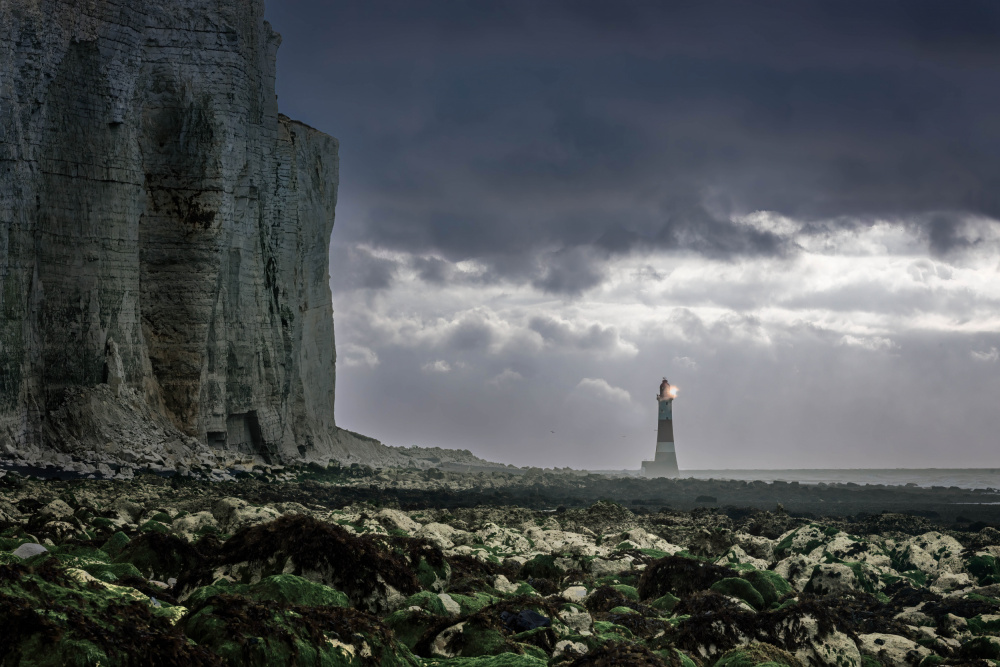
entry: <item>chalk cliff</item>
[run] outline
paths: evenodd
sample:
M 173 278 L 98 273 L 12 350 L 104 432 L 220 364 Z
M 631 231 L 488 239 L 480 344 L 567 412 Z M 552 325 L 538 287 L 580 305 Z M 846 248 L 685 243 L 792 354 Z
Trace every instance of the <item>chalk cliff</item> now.
M 226 451 L 258 454 L 275 461 L 297 458 L 382 461 L 393 456 L 377 443 L 337 429 L 334 422 L 335 355 L 328 252 L 338 185 L 338 141 L 278 113 L 274 90 L 275 58 L 280 38 L 264 20 L 261 0 L 4 0 L 0 5 L 0 453 L 114 454 L 124 449 L 150 460 Z

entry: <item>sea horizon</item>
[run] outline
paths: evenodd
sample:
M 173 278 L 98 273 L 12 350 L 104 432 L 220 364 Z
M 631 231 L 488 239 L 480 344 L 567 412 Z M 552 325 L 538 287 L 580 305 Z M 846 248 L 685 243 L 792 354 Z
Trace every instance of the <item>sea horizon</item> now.
M 678 478 L 710 479 L 771 482 L 775 481 L 794 482 L 809 484 L 844 484 L 848 483 L 901 486 L 912 483 L 919 487 L 950 486 L 968 489 L 1000 488 L 1000 467 L 984 467 L 980 468 L 798 468 L 776 469 L 680 469 Z M 590 471 L 596 473 L 638 476 L 641 472 L 637 469 L 618 471 Z

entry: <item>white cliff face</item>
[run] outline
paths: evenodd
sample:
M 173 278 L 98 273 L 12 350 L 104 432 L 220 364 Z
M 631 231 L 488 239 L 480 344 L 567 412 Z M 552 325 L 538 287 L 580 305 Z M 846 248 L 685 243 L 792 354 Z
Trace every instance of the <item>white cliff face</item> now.
M 338 141 L 278 114 L 274 89 L 275 58 L 280 38 L 264 20 L 261 0 L 86 0 L 7 0 L 0 4 L 0 445 L 80 452 L 108 446 L 107 438 L 131 439 L 136 447 L 174 442 L 255 452 L 276 459 L 297 458 L 355 460 L 358 443 L 333 425 L 335 358 L 328 252 L 338 185 Z

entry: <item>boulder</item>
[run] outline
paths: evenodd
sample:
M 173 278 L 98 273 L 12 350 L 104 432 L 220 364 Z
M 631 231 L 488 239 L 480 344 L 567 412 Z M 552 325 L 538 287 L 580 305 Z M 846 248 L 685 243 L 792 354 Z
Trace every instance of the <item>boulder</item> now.
M 36 512 L 35 519 L 38 523 L 44 523 L 47 521 L 62 521 L 73 517 L 74 510 L 67 503 L 59 499 L 52 501 Z
M 710 589 L 724 595 L 736 598 L 746 603 L 754 610 L 759 611 L 765 607 L 764 599 L 749 581 L 741 578 L 725 578 L 716 582 L 711 585 Z
M 441 523 L 432 522 L 419 527 L 413 536 L 428 540 L 437 546 L 442 549 L 449 549 L 455 546 L 451 538 L 457 533 L 456 529 L 449 525 Z
M 202 533 L 209 532 L 215 533 L 219 532 L 219 526 L 218 522 L 212 513 L 207 511 L 202 511 L 174 519 L 171 525 L 171 530 L 176 534 L 192 542 L 196 540 L 198 535 Z
M 846 565 L 838 563 L 821 563 L 814 567 L 811 578 L 804 588 L 804 592 L 810 592 L 818 595 L 841 594 L 850 592 L 858 588 L 858 580 L 853 570 Z
M 377 516 L 380 522 L 388 529 L 400 530 L 410 535 L 414 535 L 422 525 L 412 519 L 402 511 L 389 508 L 386 508 L 381 510 Z
M 724 654 L 714 663 L 714 667 L 753 667 L 760 665 L 770 667 L 803 667 L 803 663 L 793 655 L 784 650 L 770 644 L 754 642 L 729 651 Z
M 213 595 L 193 606 L 183 620 L 184 633 L 197 644 L 210 650 L 228 664 L 310 666 L 319 664 L 334 665 L 356 665 L 360 667 L 404 667 L 413 663 L 407 659 L 408 652 L 379 620 L 366 613 L 347 607 L 328 605 L 290 608 L 242 595 Z
M 828 665 L 836 665 L 840 667 L 862 667 L 862 657 L 857 645 L 848 635 L 834 628 L 825 634 L 821 634 L 819 624 L 816 618 L 811 615 L 804 615 L 796 619 L 804 639 L 793 655 L 804 664 L 816 667 L 824 667 Z
M 914 641 L 902 636 L 878 633 L 858 634 L 858 644 L 862 653 L 879 659 L 883 664 L 900 665 L 917 664 L 925 657 L 929 656 L 932 652 Z
M 493 523 L 488 523 L 475 533 L 484 545 L 498 550 L 502 553 L 510 555 L 526 553 L 531 550 L 532 546 L 528 539 L 518 531 L 509 528 L 501 527 Z
M 768 561 L 750 556 L 740 545 L 732 545 L 728 551 L 716 560 L 716 564 L 729 567 L 744 566 L 749 566 L 759 570 L 766 570 L 769 564 Z
M 774 567 L 773 571 L 787 581 L 797 591 L 803 591 L 812 577 L 813 570 L 820 562 L 803 554 L 794 554 L 778 562 Z
M 949 572 L 942 572 L 933 580 L 929 587 L 932 592 L 943 595 L 975 586 L 975 582 L 969 574 L 964 572 L 957 573 Z
M 669 556 L 652 562 L 643 572 L 638 583 L 638 591 L 642 600 L 656 599 L 668 593 L 683 596 L 693 592 L 707 590 L 714 582 L 727 578 L 738 577 L 739 573 L 732 569 L 680 556 Z
M 22 559 L 26 559 L 48 552 L 48 549 L 43 545 L 36 543 L 24 543 L 17 547 L 12 553 L 13 556 Z
M 897 563 L 896 569 L 901 571 L 913 569 L 917 569 L 928 575 L 933 575 L 946 572 L 959 573 L 964 571 L 965 565 L 961 557 L 964 548 L 958 541 L 951 537 L 935 531 L 931 531 L 908 539 L 899 545 L 894 559 Z
M 271 522 L 243 528 L 225 542 L 214 562 L 217 574 L 246 584 L 273 574 L 291 573 L 336 589 L 346 594 L 355 607 L 380 613 L 395 609 L 405 598 L 421 589 L 420 574 L 430 574 L 436 582 L 438 575 L 433 568 L 439 568 L 442 575 L 446 573 L 446 563 L 440 551 L 426 543 L 408 538 L 393 538 L 377 534 L 355 535 L 338 525 L 325 523 L 312 517 L 297 515 L 285 515 Z

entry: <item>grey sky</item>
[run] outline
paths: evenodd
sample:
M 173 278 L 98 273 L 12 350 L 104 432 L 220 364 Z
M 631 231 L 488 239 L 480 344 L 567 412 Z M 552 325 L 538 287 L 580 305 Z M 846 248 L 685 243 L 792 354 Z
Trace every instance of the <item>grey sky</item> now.
M 396 445 L 418 444 L 468 448 L 481 456 L 520 465 L 632 468 L 654 451 L 655 388 L 663 374 L 680 386 L 675 425 L 680 467 L 823 467 L 1000 466 L 1000 224 L 1000 7 L 991 2 L 413 2 L 271 0 L 266 13 L 284 39 L 278 55 L 279 108 L 341 139 L 341 189 L 331 253 L 338 350 L 337 423 Z

